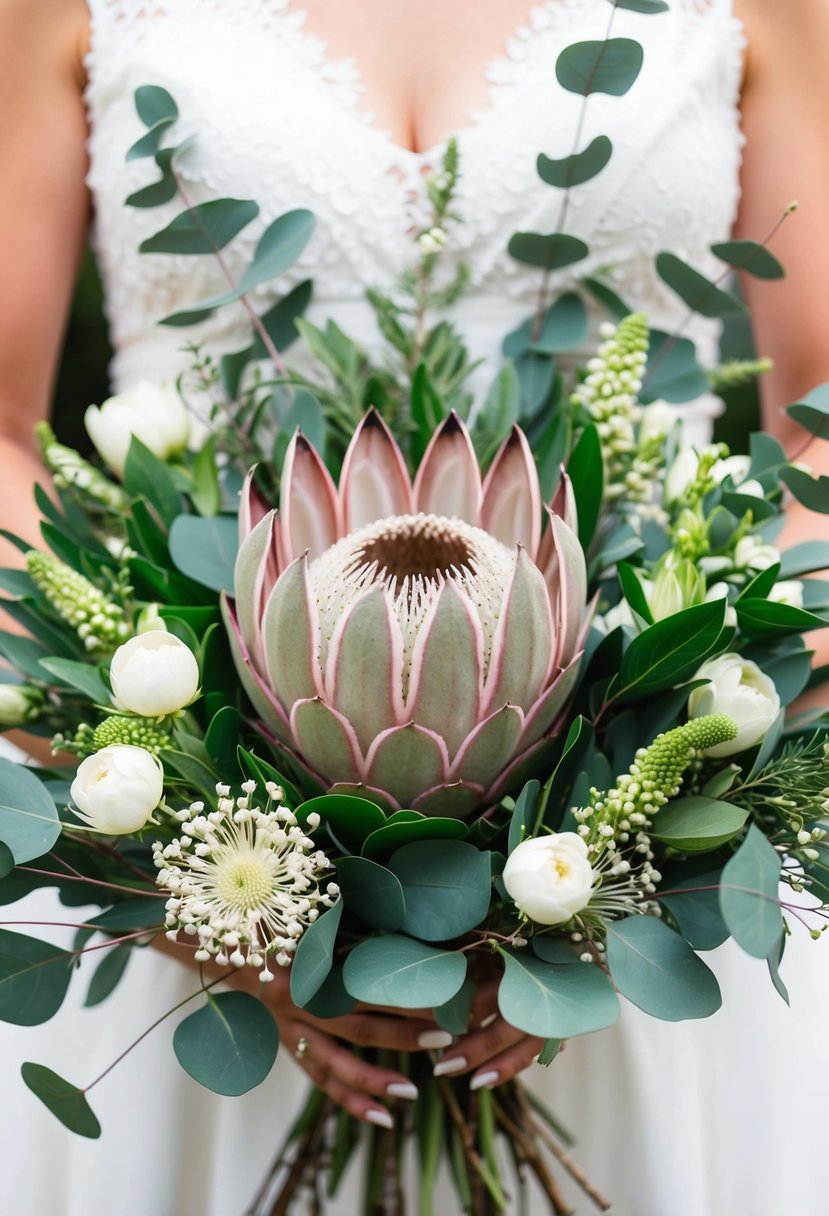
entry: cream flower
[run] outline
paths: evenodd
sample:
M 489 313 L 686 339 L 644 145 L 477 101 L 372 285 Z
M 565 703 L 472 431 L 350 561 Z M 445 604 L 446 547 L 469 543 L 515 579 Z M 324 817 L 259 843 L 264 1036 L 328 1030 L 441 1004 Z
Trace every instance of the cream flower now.
M 590 865 L 586 842 L 577 833 L 565 833 L 545 835 L 523 841 L 510 854 L 502 875 L 504 886 L 520 911 L 531 920 L 548 925 L 557 925 L 567 922 L 588 904 L 597 875 Z
M 753 662 L 733 653 L 729 653 L 708 661 L 697 671 L 695 678 L 708 680 L 707 684 L 692 691 L 688 701 L 688 710 L 690 718 L 697 718 L 712 714 L 723 714 L 733 721 L 737 728 L 737 736 L 707 749 L 706 754 L 714 758 L 728 757 L 751 748 L 761 741 L 779 714 L 781 705 L 779 696 L 772 680 Z

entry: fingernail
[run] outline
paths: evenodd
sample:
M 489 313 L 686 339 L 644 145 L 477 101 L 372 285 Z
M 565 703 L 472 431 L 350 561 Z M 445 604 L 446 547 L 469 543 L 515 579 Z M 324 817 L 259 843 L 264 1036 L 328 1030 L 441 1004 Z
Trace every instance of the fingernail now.
M 494 1012 L 488 1016 L 480 1022 L 479 1027 L 480 1029 L 486 1028 L 492 1024 L 496 1019 L 498 1015 L 497 1012 Z
M 466 1058 L 462 1056 L 456 1056 L 451 1058 L 442 1060 L 435 1065 L 433 1073 L 436 1077 L 445 1075 L 457 1072 L 466 1068 L 467 1064 Z
M 381 1109 L 370 1109 L 366 1114 L 367 1121 L 389 1130 L 393 1129 L 393 1120 L 391 1115 L 387 1110 Z
M 492 1070 L 486 1072 L 477 1074 L 471 1079 L 469 1087 L 472 1092 L 481 1088 L 492 1086 L 499 1080 L 499 1072 Z
M 442 1049 L 451 1046 L 454 1040 L 452 1035 L 446 1031 L 442 1030 L 435 1030 L 422 1032 L 418 1038 L 418 1044 L 421 1048 L 428 1049 Z
M 410 1082 L 394 1082 L 387 1085 L 386 1090 L 387 1095 L 412 1101 L 417 1100 L 418 1096 L 418 1091 L 415 1085 Z

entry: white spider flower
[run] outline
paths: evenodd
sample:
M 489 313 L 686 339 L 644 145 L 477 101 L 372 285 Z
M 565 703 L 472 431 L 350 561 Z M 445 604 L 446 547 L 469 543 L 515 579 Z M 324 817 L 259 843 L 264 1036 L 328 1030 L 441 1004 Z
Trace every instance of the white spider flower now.
M 318 918 L 320 908 L 334 905 L 340 890 L 332 881 L 321 886 L 332 865 L 288 809 L 277 805 L 284 795 L 279 787 L 268 784 L 265 810 L 251 804 L 257 785 L 251 781 L 243 784 L 243 797 L 231 798 L 226 786 L 217 786 L 218 810 L 205 812 L 204 803 L 196 802 L 177 816 L 182 821 L 181 836 L 165 845 L 157 841 L 153 846 L 153 860 L 159 872 L 155 883 L 171 893 L 166 905 L 167 937 L 176 941 L 180 931 L 199 942 L 194 957 L 199 962 L 213 960 L 223 966 L 252 966 L 259 969 L 262 982 L 274 979 L 270 959 L 283 966 L 289 964 L 303 931 Z M 319 815 L 309 815 L 307 826 L 312 832 L 319 824 Z

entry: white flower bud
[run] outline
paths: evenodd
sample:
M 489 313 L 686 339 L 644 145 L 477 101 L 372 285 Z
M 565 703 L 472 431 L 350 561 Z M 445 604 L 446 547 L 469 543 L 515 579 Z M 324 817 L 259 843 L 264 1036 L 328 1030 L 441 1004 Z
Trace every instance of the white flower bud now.
M 114 697 L 119 707 L 146 717 L 160 717 L 176 712 L 192 702 L 197 694 L 199 686 L 199 671 L 196 659 L 191 650 L 173 634 L 160 630 L 150 630 L 131 639 L 116 651 L 111 661 L 110 676 Z
M 178 392 L 172 384 L 142 381 L 133 388 L 108 399 L 99 407 L 90 405 L 85 414 L 85 426 L 92 441 L 103 460 L 118 476 L 122 476 L 131 440 L 134 435 L 161 459 L 166 460 L 186 449 L 190 432 L 189 415 Z
M 691 692 L 688 702 L 689 717 L 695 718 L 714 713 L 721 713 L 733 720 L 738 730 L 737 737 L 707 749 L 706 755 L 717 758 L 735 755 L 752 747 L 761 741 L 779 714 L 781 706 L 780 699 L 773 682 L 756 664 L 732 652 L 703 663 L 694 679 L 707 679 L 707 684 Z
M 743 484 L 748 476 L 751 464 L 750 456 L 743 454 L 736 454 L 717 461 L 711 468 L 711 476 L 716 484 L 721 484 L 727 476 L 731 477 L 734 486 L 740 488 L 740 493 L 750 493 L 744 488 Z M 760 496 L 764 496 L 761 488 Z
M 666 503 L 671 504 L 681 499 L 696 478 L 699 465 L 697 453 L 691 447 L 685 447 L 680 449 L 667 474 L 664 485 L 664 495 Z
M 153 631 L 158 631 L 167 632 L 167 627 L 163 618 L 160 614 L 158 603 L 152 603 L 145 606 L 139 614 L 136 624 L 136 634 L 140 635 Z
M 2 683 L 0 687 L 0 729 L 21 726 L 37 718 L 44 703 L 43 693 L 39 689 L 24 684 Z
M 144 826 L 160 802 L 163 794 L 163 768 L 157 758 L 143 748 L 120 744 L 107 747 L 84 760 L 80 765 L 71 786 L 71 797 L 80 817 L 91 827 L 108 835 L 130 834 Z
M 596 876 L 588 860 L 587 845 L 577 833 L 565 832 L 526 840 L 519 844 L 509 856 L 502 875 L 505 888 L 521 912 L 530 919 L 542 924 L 553 925 L 564 923 L 586 906 L 589 901 Z
M 804 604 L 803 587 L 801 580 L 784 580 L 775 584 L 767 596 L 769 601 L 784 604 L 802 609 Z
M 760 482 L 755 479 L 751 479 L 740 483 L 738 490 L 740 494 L 753 497 L 761 498 L 765 498 L 765 491 Z
M 762 543 L 753 536 L 749 535 L 741 538 L 737 543 L 734 554 L 734 565 L 740 569 L 746 568 L 758 571 L 762 571 L 780 562 L 780 552 L 775 546 Z

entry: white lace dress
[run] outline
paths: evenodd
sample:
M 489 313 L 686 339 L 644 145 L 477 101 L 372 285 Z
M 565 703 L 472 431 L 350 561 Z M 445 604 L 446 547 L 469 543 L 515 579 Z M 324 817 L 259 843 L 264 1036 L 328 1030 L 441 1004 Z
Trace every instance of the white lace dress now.
M 232 265 L 242 265 L 262 227 L 282 211 L 305 205 L 317 215 L 316 235 L 278 292 L 311 275 L 316 282 L 310 320 L 332 318 L 369 349 L 379 341 L 363 289 L 391 287 L 412 256 L 412 228 L 423 213 L 423 174 L 440 165 L 443 143 L 420 155 L 396 146 L 363 110 L 360 74 L 353 61 L 332 61 L 295 6 L 282 0 L 92 0 L 93 38 L 89 59 L 90 185 L 116 355 L 112 371 L 116 387 L 176 373 L 184 364 L 182 331 L 155 327 L 158 318 L 222 289 L 211 260 L 138 255 L 138 244 L 178 211 L 124 208 L 124 196 L 148 183 L 150 161 L 124 163 L 125 150 L 143 132 L 132 103 L 137 85 L 165 85 L 180 103 L 180 134 L 198 137 L 181 168 L 194 197 L 249 196 L 261 204 L 260 222 L 227 250 Z M 792 1012 L 773 994 L 763 966 L 726 947 L 713 959 L 724 986 L 724 1010 L 709 1022 L 665 1025 L 627 1008 L 615 1029 L 571 1043 L 563 1058 L 531 1079 L 580 1138 L 579 1159 L 626 1216 L 824 1216 L 829 1183 L 820 1119 L 829 1057 L 823 1019 L 829 1007 L 829 977 L 818 947 L 801 938 L 790 945 L 783 969 L 794 995 Z M 150 1036 L 93 1095 L 105 1131 L 99 1144 L 72 1139 L 27 1092 L 15 1072 L 22 1059 L 38 1060 L 81 1084 L 95 1076 L 162 1011 L 193 989 L 193 979 L 175 964 L 146 951 L 133 958 L 116 997 L 94 1011 L 81 1010 L 85 973 L 56 1021 L 33 1031 L 1 1027 L 0 1212 L 29 1216 L 237 1216 L 245 1207 L 304 1089 L 304 1078 L 285 1056 L 262 1087 L 242 1099 L 216 1099 L 185 1076 L 174 1061 L 167 1027 Z M 669 248 L 706 272 L 718 269 L 707 245 L 727 235 L 735 213 L 741 138 L 736 111 L 743 37 L 728 0 L 670 0 L 670 11 L 654 18 L 620 10 L 613 31 L 644 43 L 644 71 L 625 98 L 591 97 L 581 140 L 608 133 L 615 149 L 608 169 L 574 191 L 567 228 L 591 247 L 578 276 L 603 268 L 623 294 L 664 330 L 675 326 L 684 311 L 652 271 L 654 254 Z M 474 385 L 482 392 L 498 363 L 501 337 L 533 310 L 538 273 L 511 260 L 504 249 L 512 231 L 554 229 L 560 200 L 534 173 L 537 153 L 561 157 L 571 152 L 581 100 L 557 86 L 553 65 L 563 45 L 605 35 L 607 0 L 552 0 L 537 5 L 487 70 L 491 100 L 459 133 L 461 176 L 453 254 L 472 267 L 472 282 L 453 313 L 474 355 L 485 360 Z M 212 352 L 237 349 L 247 340 L 242 310 L 224 309 L 197 331 Z M 687 416 L 691 441 L 705 441 L 716 405 L 699 402 Z M 74 919 L 46 895 L 25 903 L 32 918 Z M 704 358 L 713 358 L 717 333 L 699 319 L 691 329 Z M 347 1189 L 335 1212 L 354 1213 L 354 1192 Z M 273 286 L 256 290 L 260 312 L 273 300 Z M 563 270 L 554 287 L 576 286 L 576 274 Z M 440 1216 L 454 1216 L 447 1199 Z

